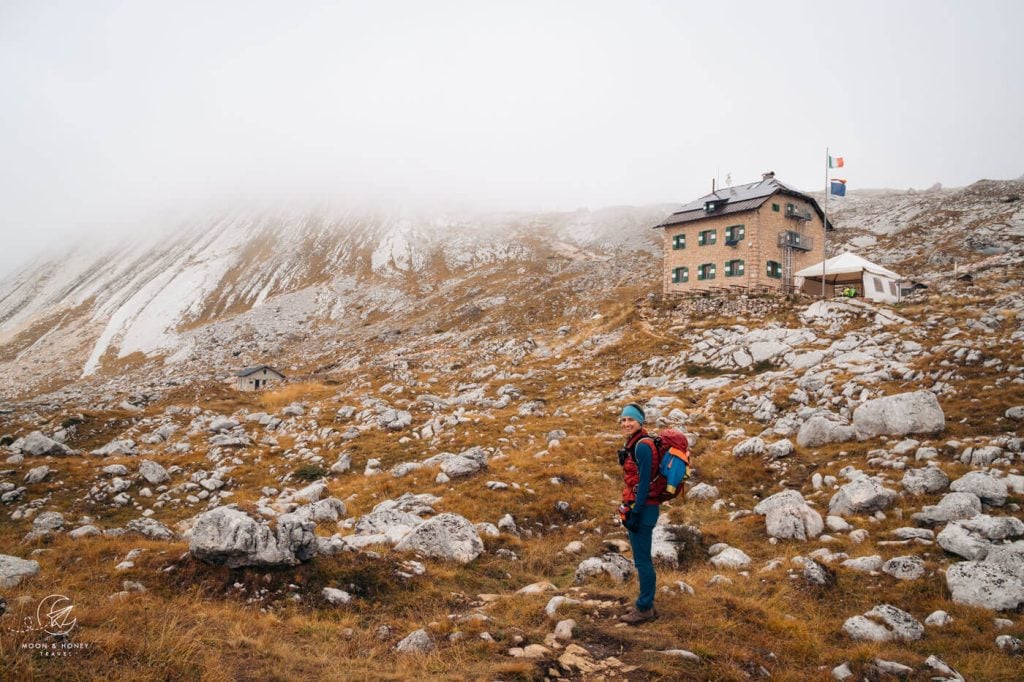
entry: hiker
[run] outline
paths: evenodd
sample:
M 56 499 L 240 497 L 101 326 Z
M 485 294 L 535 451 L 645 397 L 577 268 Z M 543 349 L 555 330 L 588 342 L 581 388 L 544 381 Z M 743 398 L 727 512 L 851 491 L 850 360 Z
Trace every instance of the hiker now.
M 623 407 L 619 420 L 621 430 L 626 440 L 625 445 L 619 452 L 619 462 L 623 469 L 624 486 L 619 511 L 622 523 L 626 527 L 639 580 L 639 595 L 631 611 L 620 617 L 621 622 L 635 625 L 656 619 L 657 615 L 654 606 L 656 576 L 651 555 L 652 533 L 659 516 L 658 491 L 652 490 L 652 479 L 658 474 L 653 469 L 655 443 L 644 427 L 645 417 L 643 409 L 634 402 Z

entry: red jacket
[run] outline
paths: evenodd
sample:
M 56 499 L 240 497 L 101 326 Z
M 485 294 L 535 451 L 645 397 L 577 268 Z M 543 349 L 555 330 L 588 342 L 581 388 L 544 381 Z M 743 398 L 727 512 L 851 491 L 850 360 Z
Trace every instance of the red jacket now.
M 641 429 L 629 439 L 625 447 L 628 453 L 623 463 L 623 474 L 624 486 L 622 496 L 623 502 L 634 502 L 637 498 L 637 494 L 642 483 L 647 483 L 646 505 L 659 505 L 659 498 L 664 491 L 665 481 L 663 477 L 658 474 L 658 453 L 653 439 L 645 429 Z M 650 470 L 643 476 L 637 461 L 636 449 L 641 443 L 650 449 Z

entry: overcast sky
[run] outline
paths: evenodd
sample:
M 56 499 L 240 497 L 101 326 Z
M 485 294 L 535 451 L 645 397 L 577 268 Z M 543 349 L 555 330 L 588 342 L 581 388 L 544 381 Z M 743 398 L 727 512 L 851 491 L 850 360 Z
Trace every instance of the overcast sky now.
M 535 1 L 196 2 L 1 0 L 0 10 L 0 231 L 6 244 L 0 274 L 45 244 L 61 243 L 88 228 L 147 230 L 169 211 L 190 210 L 221 200 L 376 200 L 478 209 L 563 209 L 690 200 L 707 192 L 714 175 L 737 184 L 757 180 L 765 169 L 804 191 L 823 188 L 825 146 L 847 161 L 841 173 L 850 188 L 961 186 L 982 178 L 1008 179 L 1024 175 L 1024 3 L 1018 0 L 846 2 Z

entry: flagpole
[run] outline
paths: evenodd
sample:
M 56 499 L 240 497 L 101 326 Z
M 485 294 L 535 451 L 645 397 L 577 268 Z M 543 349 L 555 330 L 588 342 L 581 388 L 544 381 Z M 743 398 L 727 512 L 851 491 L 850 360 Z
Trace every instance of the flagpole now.
M 826 147 L 825 179 L 824 216 L 824 226 L 822 237 L 823 252 L 822 275 L 822 288 L 821 295 L 823 300 L 825 299 L 826 283 L 826 248 L 828 204 L 829 192 L 830 188 L 829 183 L 829 170 L 830 160 L 828 147 Z

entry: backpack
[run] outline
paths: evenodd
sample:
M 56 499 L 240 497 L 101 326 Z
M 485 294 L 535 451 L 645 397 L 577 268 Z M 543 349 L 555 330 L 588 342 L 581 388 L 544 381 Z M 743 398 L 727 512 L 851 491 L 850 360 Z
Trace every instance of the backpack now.
M 656 497 L 660 503 L 676 498 L 685 490 L 685 481 L 690 477 L 690 456 L 688 440 L 683 432 L 675 429 L 665 429 L 652 436 L 654 442 L 657 461 L 652 463 L 652 468 L 656 469 L 657 473 L 652 479 L 652 488 L 657 478 L 662 478 L 664 482 L 663 491 Z

